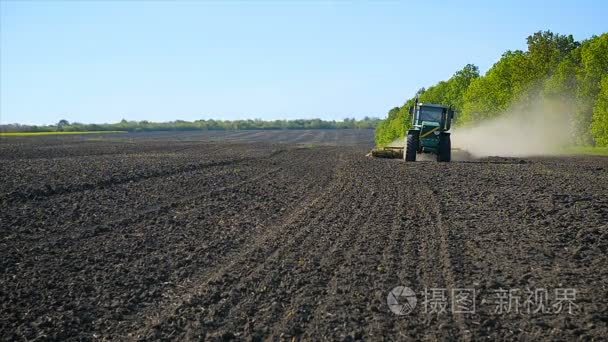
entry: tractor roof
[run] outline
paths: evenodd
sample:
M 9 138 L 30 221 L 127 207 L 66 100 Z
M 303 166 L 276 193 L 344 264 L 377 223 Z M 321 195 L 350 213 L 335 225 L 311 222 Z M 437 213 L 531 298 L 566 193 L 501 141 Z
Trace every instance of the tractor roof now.
M 443 108 L 447 108 L 449 107 L 437 104 L 425 103 L 418 103 L 418 106 L 423 106 L 434 107 Z

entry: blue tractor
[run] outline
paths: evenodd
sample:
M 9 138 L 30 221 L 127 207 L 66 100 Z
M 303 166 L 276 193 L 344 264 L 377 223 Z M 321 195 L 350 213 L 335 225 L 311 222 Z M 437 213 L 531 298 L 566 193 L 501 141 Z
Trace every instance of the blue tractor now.
M 408 132 L 403 155 L 404 161 L 416 161 L 416 155 L 419 153 L 430 153 L 435 154 L 439 162 L 451 162 L 451 151 L 450 132 L 451 122 L 454 117 L 454 111 L 449 107 L 435 104 L 421 103 L 416 99 L 415 105 L 409 109 L 412 120 L 412 127 Z

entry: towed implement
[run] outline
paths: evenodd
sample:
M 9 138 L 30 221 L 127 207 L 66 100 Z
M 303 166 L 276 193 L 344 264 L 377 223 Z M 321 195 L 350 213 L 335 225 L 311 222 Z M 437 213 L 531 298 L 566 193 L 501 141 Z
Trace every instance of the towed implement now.
M 435 104 L 419 103 L 417 100 L 415 106 L 410 108 L 409 112 L 412 117 L 412 127 L 408 131 L 406 140 L 404 144 L 400 146 L 390 146 L 380 149 L 376 149 L 371 152 L 371 156 L 382 158 L 403 158 L 406 162 L 416 161 L 417 154 L 424 153 L 435 154 L 438 162 L 451 162 L 451 144 L 449 131 L 451 126 L 451 122 L 454 117 L 454 111 L 449 107 Z

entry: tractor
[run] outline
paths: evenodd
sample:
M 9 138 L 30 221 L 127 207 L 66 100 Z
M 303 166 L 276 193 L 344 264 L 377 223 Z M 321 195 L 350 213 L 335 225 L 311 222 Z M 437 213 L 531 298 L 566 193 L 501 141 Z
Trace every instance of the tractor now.
M 418 99 L 416 99 L 415 105 L 409 109 L 410 114 L 412 118 L 412 128 L 408 130 L 407 138 L 404 148 L 403 159 L 408 162 L 416 161 L 416 155 L 419 153 L 431 153 L 436 155 L 439 162 L 451 162 L 451 151 L 450 132 L 451 122 L 454 117 L 454 110 L 450 107 L 446 107 L 441 105 L 424 103 L 418 103 Z

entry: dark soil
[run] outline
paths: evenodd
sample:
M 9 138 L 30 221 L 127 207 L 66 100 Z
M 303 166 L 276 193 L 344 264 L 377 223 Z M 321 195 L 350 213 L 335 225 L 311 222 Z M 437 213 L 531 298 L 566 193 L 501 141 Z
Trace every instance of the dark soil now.
M 608 157 L 496 158 L 447 163 L 373 159 L 364 157 L 373 144 L 372 131 L 267 131 L 134 134 L 105 136 L 0 139 L 0 340 L 61 339 L 83 340 L 100 339 L 250 339 L 263 338 L 331 340 L 509 339 L 598 340 L 608 337 Z M 390 311 L 385 298 L 399 284 L 415 291 L 418 305 L 408 314 L 400 316 Z M 475 313 L 460 313 L 452 311 L 453 289 L 474 289 Z M 431 313 L 424 293 L 434 289 L 447 289 L 447 312 Z M 526 290 L 547 290 L 547 313 L 526 310 Z M 572 313 L 566 306 L 558 313 L 558 289 L 576 289 Z M 499 291 L 512 290 L 510 312 L 496 312 Z

